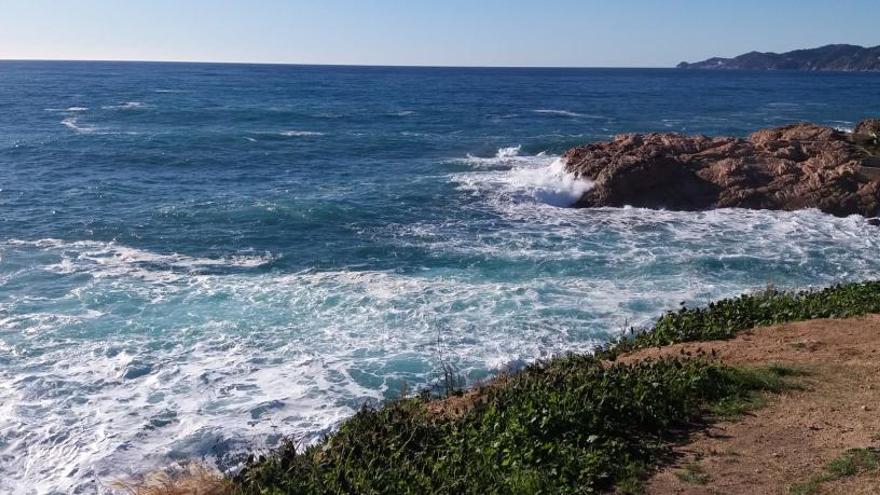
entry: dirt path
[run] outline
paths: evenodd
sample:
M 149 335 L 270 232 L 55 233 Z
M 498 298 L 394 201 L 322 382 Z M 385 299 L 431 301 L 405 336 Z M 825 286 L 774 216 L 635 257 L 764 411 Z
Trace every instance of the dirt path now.
M 719 423 L 695 435 L 685 444 L 675 449 L 678 457 L 674 464 L 662 469 L 648 481 L 646 492 L 650 494 L 789 494 L 792 484 L 804 482 L 823 471 L 825 465 L 851 448 L 880 448 L 880 315 L 844 320 L 816 320 L 756 329 L 729 341 L 676 345 L 661 349 L 648 349 L 623 358 L 627 360 L 698 350 L 715 351 L 724 363 L 749 366 L 783 365 L 810 372 L 800 379 L 805 388 L 770 397 L 764 407 L 736 421 Z M 874 472 L 820 484 L 814 493 L 880 494 L 880 474 Z

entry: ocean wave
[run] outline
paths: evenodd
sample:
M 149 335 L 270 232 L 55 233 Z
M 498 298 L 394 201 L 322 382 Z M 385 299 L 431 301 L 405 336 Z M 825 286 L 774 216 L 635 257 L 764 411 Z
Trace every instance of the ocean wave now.
M 79 118 L 74 116 L 63 119 L 60 123 L 66 127 L 72 130 L 77 133 L 85 134 L 89 134 L 94 133 L 100 129 L 96 126 L 91 124 L 85 124 L 79 123 Z
M 522 145 L 499 148 L 492 157 L 479 157 L 468 153 L 465 158 L 453 160 L 454 162 L 463 163 L 478 168 L 510 167 L 520 163 L 534 163 L 536 160 L 543 161 L 547 154 L 543 152 L 533 156 L 525 155 L 521 155 Z
M 602 116 L 579 113 L 571 111 L 566 110 L 548 109 L 538 109 L 532 111 L 535 113 L 549 115 L 566 117 L 575 118 L 592 118 L 594 119 L 603 118 Z
M 565 170 L 564 162 L 560 157 L 543 153 L 536 155 L 521 155 L 521 146 L 500 148 L 493 158 L 481 158 L 468 155 L 464 162 L 487 170 L 453 175 L 452 180 L 459 184 L 459 189 L 486 197 L 491 203 L 500 204 L 512 201 L 532 203 L 536 202 L 557 207 L 567 207 L 574 203 L 594 185 L 589 181 L 580 179 Z M 506 167 L 497 171 L 491 168 Z
M 121 104 L 115 105 L 106 105 L 101 107 L 102 109 L 109 110 L 134 110 L 144 108 L 145 104 L 141 102 L 137 101 L 129 101 Z
M 854 130 L 855 122 L 842 120 L 830 120 L 832 121 L 827 121 L 829 126 L 840 132 L 851 134 Z
M 314 137 L 323 136 L 326 134 L 322 132 L 313 131 L 295 130 L 288 130 L 278 133 L 282 136 L 287 137 Z
M 79 113 L 89 111 L 88 107 L 74 106 L 61 109 L 63 108 L 46 108 L 45 111 L 50 112 Z
M 123 277 L 136 278 L 153 282 L 174 282 L 191 275 L 217 269 L 254 269 L 272 263 L 276 258 L 269 253 L 259 254 L 240 254 L 217 258 L 205 258 L 189 256 L 176 253 L 162 254 L 126 246 L 111 242 L 89 241 L 66 241 L 58 239 L 47 238 L 33 241 L 12 239 L 0 243 L 0 253 L 4 248 L 30 248 L 40 250 L 42 254 L 53 257 L 53 260 L 42 266 L 43 270 L 60 274 L 86 274 L 96 278 L 116 278 Z
M 366 402 L 394 396 L 403 386 L 418 387 L 438 379 L 439 355 L 454 356 L 454 365 L 468 378 L 477 379 L 514 361 L 536 359 L 570 351 L 584 351 L 630 325 L 646 325 L 661 312 L 679 304 L 732 295 L 770 281 L 780 286 L 833 283 L 849 278 L 880 277 L 879 240 L 862 217 L 833 218 L 814 210 L 795 212 L 720 210 L 693 213 L 607 207 L 588 211 L 545 207 L 535 202 L 512 201 L 519 191 L 545 179 L 518 178 L 516 167 L 506 171 L 473 171 L 480 197 L 470 208 L 490 207 L 492 213 L 449 222 L 424 221 L 380 228 L 370 236 L 387 239 L 390 249 L 411 245 L 431 257 L 460 257 L 463 263 L 506 267 L 499 271 L 428 269 L 412 273 L 372 270 L 309 270 L 293 273 L 248 269 L 271 261 L 274 257 L 249 254 L 216 259 L 154 252 L 106 242 L 50 239 L 0 241 L 0 272 L 13 284 L 31 288 L 34 294 L 15 294 L 0 301 L 0 346 L 14 356 L 0 373 L 0 431 L 13 432 L 0 447 L 6 462 L 0 492 L 96 492 L 95 480 L 110 481 L 136 470 L 188 458 L 206 458 L 228 468 L 242 451 L 270 444 L 282 433 L 307 440 L 327 431 Z M 534 170 L 555 166 L 557 157 L 532 157 Z M 217 265 L 247 268 L 218 272 L 202 268 Z
M 182 458 L 224 459 L 277 437 L 278 431 L 309 439 L 354 413 L 365 400 L 379 400 L 402 389 L 404 383 L 425 384 L 437 378 L 437 335 L 440 330 L 459 356 L 462 371 L 502 365 L 522 355 L 539 356 L 592 345 L 570 346 L 551 327 L 564 321 L 562 314 L 542 323 L 545 330 L 512 341 L 499 305 L 509 298 L 542 309 L 541 280 L 532 289 L 515 285 L 413 277 L 386 273 L 334 271 L 284 275 L 232 276 L 203 276 L 180 282 L 182 286 L 164 297 L 141 293 L 139 279 L 99 280 L 56 301 L 58 307 L 98 305 L 111 297 L 118 304 L 139 306 L 136 318 L 114 316 L 120 308 L 93 314 L 88 329 L 106 333 L 101 339 L 64 339 L 65 332 L 83 331 L 82 317 L 43 316 L 14 328 L 25 334 L 38 331 L 43 336 L 28 343 L 31 355 L 13 366 L 14 378 L 0 387 L 0 404 L 18 405 L 0 418 L 0 429 L 20 432 L 3 447 L 3 452 L 16 454 L 0 487 L 34 487 L 45 492 L 94 491 L 93 480 L 110 481 L 126 474 L 125 468 L 140 470 Z M 362 357 L 363 351 L 378 345 L 394 350 L 379 359 Z M 567 295 L 575 303 L 575 289 Z

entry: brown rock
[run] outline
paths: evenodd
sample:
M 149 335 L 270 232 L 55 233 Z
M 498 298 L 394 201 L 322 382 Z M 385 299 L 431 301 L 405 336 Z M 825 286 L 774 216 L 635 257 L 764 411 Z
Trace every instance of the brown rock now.
M 870 160 L 864 148 L 857 146 L 848 135 L 830 128 L 811 124 L 798 124 L 777 128 L 760 130 L 747 138 L 692 136 L 676 134 L 628 134 L 617 136 L 614 140 L 570 149 L 564 156 L 569 171 L 596 184 L 574 205 L 578 207 L 631 206 L 680 210 L 696 210 L 731 207 L 791 210 L 813 207 L 838 216 L 854 214 L 873 217 L 880 213 L 880 178 L 873 178 L 862 169 Z
M 880 136 L 880 119 L 869 119 L 861 122 L 854 128 L 853 133 L 857 135 L 872 136 Z

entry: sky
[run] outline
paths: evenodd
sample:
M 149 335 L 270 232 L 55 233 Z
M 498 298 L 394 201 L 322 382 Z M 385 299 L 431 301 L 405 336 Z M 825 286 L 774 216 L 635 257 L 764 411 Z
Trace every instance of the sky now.
M 712 56 L 733 56 L 753 50 L 778 52 L 833 43 L 848 43 L 872 46 L 880 44 L 880 0 L 871 0 L 475 0 L 0 0 L 0 59 L 150 60 L 321 64 L 481 66 L 624 67 L 670 67 L 681 61 L 698 61 Z

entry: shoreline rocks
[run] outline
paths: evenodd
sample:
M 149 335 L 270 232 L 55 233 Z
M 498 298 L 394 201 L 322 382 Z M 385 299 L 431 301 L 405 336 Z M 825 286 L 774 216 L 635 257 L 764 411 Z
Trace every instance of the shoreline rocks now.
M 717 208 L 740 208 L 786 210 L 814 208 L 839 217 L 857 214 L 871 218 L 880 214 L 880 175 L 868 168 L 875 160 L 868 151 L 868 147 L 856 142 L 855 136 L 827 127 L 805 123 L 760 130 L 745 138 L 692 136 L 671 133 L 621 134 L 612 140 L 573 148 L 563 155 L 567 172 L 593 182 L 594 186 L 581 197 L 574 207 L 629 206 L 678 210 L 701 210 Z M 864 121 L 856 129 L 870 131 L 879 121 Z

